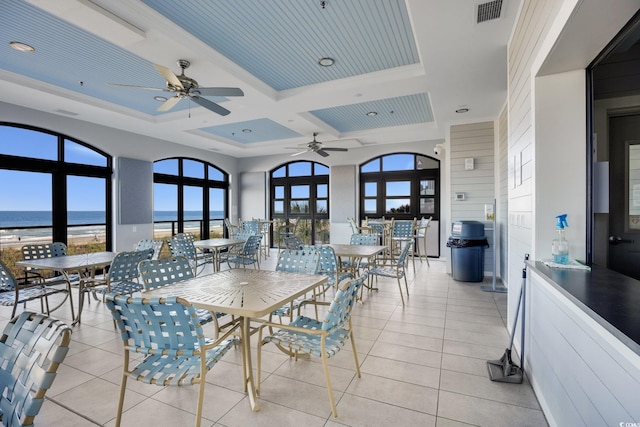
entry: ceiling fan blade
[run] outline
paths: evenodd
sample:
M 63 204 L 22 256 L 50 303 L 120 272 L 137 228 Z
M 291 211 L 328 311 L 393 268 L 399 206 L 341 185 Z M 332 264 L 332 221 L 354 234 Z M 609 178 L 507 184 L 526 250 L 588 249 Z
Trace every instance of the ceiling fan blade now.
M 328 157 L 329 155 L 329 153 L 325 152 L 324 149 L 317 149 L 319 150 L 315 150 L 317 151 L 315 152 L 323 157 Z
M 184 89 L 183 85 L 175 74 L 169 69 L 161 65 L 153 64 L 156 69 L 165 79 L 170 85 L 183 89 Z
M 218 114 L 224 116 L 230 114 L 230 111 L 219 105 L 215 103 L 204 98 L 196 96 L 191 96 L 192 100 L 202 106 Z
M 160 105 L 156 110 L 162 112 L 167 111 L 174 107 L 180 100 L 181 99 L 178 95 L 173 97 L 169 98 Z
M 294 156 L 298 156 L 303 154 L 309 151 L 310 150 L 303 150 L 305 151 L 300 151 L 296 153 L 291 154 L 292 158 Z
M 229 96 L 244 96 L 244 92 L 240 88 L 224 87 L 210 87 L 208 88 L 199 88 L 195 90 L 203 96 L 222 96 L 224 97 Z
M 325 147 L 321 149 L 325 151 L 338 151 L 345 152 L 349 150 L 347 148 L 329 147 Z
M 118 87 L 131 88 L 161 91 L 167 91 L 167 89 L 165 88 L 160 88 L 141 86 L 124 84 L 112 83 L 106 83 L 110 86 Z

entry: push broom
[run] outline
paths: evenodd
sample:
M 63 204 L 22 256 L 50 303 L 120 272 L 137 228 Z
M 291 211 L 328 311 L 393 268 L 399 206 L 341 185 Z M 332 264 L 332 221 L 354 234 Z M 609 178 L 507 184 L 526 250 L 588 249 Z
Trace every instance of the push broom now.
M 492 381 L 512 383 L 522 383 L 524 370 L 524 346 L 525 318 L 524 314 L 525 306 L 526 266 L 522 269 L 522 283 L 519 296 L 509 345 L 500 359 L 487 361 L 487 365 L 489 376 Z M 520 367 L 513 362 L 511 355 L 518 318 L 522 305 L 521 335 Z M 525 261 L 529 259 L 529 254 L 525 254 Z

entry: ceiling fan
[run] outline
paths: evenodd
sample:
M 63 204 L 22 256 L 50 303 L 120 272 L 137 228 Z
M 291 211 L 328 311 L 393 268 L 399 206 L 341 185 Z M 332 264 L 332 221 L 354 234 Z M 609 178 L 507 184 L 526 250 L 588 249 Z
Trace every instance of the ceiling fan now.
M 329 155 L 328 151 L 340 151 L 345 152 L 349 150 L 347 148 L 329 147 L 323 148 L 322 143 L 316 140 L 317 132 L 313 132 L 313 140 L 306 144 L 307 148 L 304 150 L 293 154 L 290 156 L 296 156 L 312 151 L 324 157 L 328 157 Z M 298 148 L 289 148 L 292 149 L 300 149 Z
M 168 92 L 173 92 L 175 95 L 169 98 L 161 104 L 157 111 L 163 112 L 169 110 L 177 104 L 182 98 L 189 98 L 198 104 L 214 112 L 223 116 L 227 115 L 231 112 L 223 107 L 203 97 L 206 96 L 216 96 L 220 97 L 235 96 L 243 96 L 244 94 L 240 88 L 216 87 L 200 88 L 196 80 L 185 75 L 184 72 L 190 65 L 190 61 L 181 59 L 176 62 L 182 70 L 180 75 L 176 75 L 169 69 L 160 65 L 154 64 L 155 69 L 166 79 L 166 88 L 159 88 L 112 83 L 108 84 L 112 86 L 161 91 Z

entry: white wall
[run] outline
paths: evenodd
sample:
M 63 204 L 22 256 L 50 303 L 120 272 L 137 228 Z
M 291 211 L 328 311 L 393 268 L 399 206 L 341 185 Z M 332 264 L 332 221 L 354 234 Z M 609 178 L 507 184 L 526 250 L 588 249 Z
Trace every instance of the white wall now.
M 535 85 L 535 132 L 536 136 L 535 155 L 535 232 L 532 256 L 538 260 L 551 258 L 551 243 L 555 236 L 556 215 L 567 214 L 567 221 L 569 226 L 566 230 L 570 258 L 584 261 L 586 256 L 586 191 L 587 187 L 586 164 L 587 160 L 586 123 L 585 70 L 580 70 L 536 78 Z

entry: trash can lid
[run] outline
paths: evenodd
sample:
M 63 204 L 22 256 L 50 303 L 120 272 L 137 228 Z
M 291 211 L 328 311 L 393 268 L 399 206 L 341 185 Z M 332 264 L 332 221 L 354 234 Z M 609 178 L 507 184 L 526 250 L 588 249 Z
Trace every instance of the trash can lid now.
M 484 223 L 477 221 L 455 221 L 452 225 L 452 236 L 459 238 L 485 238 Z

